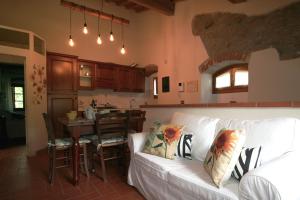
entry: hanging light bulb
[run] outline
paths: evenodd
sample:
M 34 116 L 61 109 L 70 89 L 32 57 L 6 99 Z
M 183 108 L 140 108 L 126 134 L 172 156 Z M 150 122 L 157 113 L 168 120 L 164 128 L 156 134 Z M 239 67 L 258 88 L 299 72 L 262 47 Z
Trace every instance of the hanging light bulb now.
M 84 22 L 83 32 L 84 34 L 88 34 L 87 24 L 85 23 Z
M 97 38 L 97 44 L 101 45 L 102 44 L 102 40 L 100 34 L 99 34 Z
M 126 50 L 124 44 L 123 45 L 120 51 L 121 54 L 124 55 L 126 54 Z
M 84 15 L 84 23 L 83 32 L 84 34 L 88 34 L 88 32 L 86 20 L 85 8 L 85 4 L 84 5 L 84 13 L 83 11 Z M 85 1 L 83 2 L 85 3 Z
M 114 40 L 114 36 L 112 31 L 111 30 L 109 39 L 112 43 Z
M 72 15 L 71 11 L 71 7 L 70 9 L 70 19 L 69 17 L 70 21 L 70 27 L 68 28 L 70 28 L 69 32 L 70 30 L 69 38 L 69 42 L 68 42 L 71 47 L 75 46 L 74 45 L 74 42 L 72 38 L 71 32 L 72 28 L 72 17 L 71 13 Z
M 100 10 L 102 11 L 98 11 L 98 31 L 97 44 L 100 45 L 102 44 L 102 41 L 100 33 L 100 15 L 103 11 L 103 0 L 99 0 L 99 10 Z
M 72 48 L 74 46 L 74 42 L 71 35 L 69 35 L 69 44 Z
M 114 16 L 112 14 L 111 21 L 111 28 L 109 40 L 112 42 L 114 41 L 114 37 L 112 29 L 112 25 Z
M 124 36 L 123 23 L 121 25 L 121 32 L 122 36 L 121 34 L 122 38 L 122 42 L 123 44 L 121 50 L 120 48 L 120 53 L 123 55 L 127 54 L 126 53 L 126 51 L 124 43 Z

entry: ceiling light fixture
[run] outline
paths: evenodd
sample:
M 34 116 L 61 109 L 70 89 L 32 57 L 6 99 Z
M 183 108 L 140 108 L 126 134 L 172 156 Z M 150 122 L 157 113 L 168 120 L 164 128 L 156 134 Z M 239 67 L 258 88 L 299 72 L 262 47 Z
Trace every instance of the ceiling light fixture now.
M 111 28 L 109 40 L 112 42 L 114 42 L 114 37 L 112 29 L 112 25 L 114 17 L 112 14 L 111 21 Z
M 85 13 L 86 7 L 85 7 L 85 3 L 84 3 L 84 11 L 83 14 L 84 14 L 84 27 L 83 27 L 83 32 L 84 34 L 88 34 L 87 23 L 86 23 L 86 13 Z M 85 2 L 85 1 L 84 1 Z
M 69 44 L 72 48 L 74 45 L 74 41 L 73 41 L 71 32 L 72 28 L 72 10 L 70 7 L 70 14 L 69 21 L 70 19 L 69 23 L 70 27 L 68 28 L 70 28 L 69 33 Z
M 100 33 L 100 16 L 103 11 L 103 0 L 99 0 L 99 7 L 101 7 L 101 11 L 98 11 L 98 31 L 97 44 L 101 45 L 102 43 L 102 41 Z
M 123 22 L 121 25 L 122 42 L 122 47 L 120 51 L 121 54 L 124 55 L 126 54 L 126 51 L 124 43 L 124 35 Z

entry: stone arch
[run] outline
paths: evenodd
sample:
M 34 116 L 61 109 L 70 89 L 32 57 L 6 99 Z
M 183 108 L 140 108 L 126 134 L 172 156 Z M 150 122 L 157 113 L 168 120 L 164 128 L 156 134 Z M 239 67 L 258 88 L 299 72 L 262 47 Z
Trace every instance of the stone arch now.
M 235 52 L 233 53 L 226 53 L 216 56 L 212 58 L 209 58 L 202 63 L 199 67 L 199 69 L 200 73 L 204 73 L 204 72 L 208 71 L 209 68 L 215 66 L 219 63 L 221 63 L 229 61 L 233 63 L 247 63 L 249 59 L 249 54 L 243 53 L 239 53 Z

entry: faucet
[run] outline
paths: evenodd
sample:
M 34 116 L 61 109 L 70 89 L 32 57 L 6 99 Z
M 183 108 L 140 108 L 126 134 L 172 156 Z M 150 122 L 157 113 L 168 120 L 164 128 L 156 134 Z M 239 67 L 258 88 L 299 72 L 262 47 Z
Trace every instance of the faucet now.
M 130 107 L 131 110 L 133 108 L 133 104 L 136 103 L 136 100 L 133 98 L 129 101 Z

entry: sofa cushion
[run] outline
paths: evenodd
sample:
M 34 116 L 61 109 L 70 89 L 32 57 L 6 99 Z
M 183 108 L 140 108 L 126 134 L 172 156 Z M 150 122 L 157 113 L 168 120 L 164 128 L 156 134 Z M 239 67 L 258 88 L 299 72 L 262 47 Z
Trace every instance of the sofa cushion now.
M 168 174 L 168 183 L 169 187 L 176 187 L 176 189 L 182 193 L 182 197 L 191 196 L 190 200 L 191 199 L 219 200 L 229 200 L 238 199 L 238 181 L 232 178 L 227 182 L 225 186 L 221 188 L 217 188 L 212 181 L 210 177 L 205 170 L 203 166 L 203 162 L 196 160 L 186 160 L 186 165 L 181 168 L 171 170 Z M 177 195 L 173 198 L 180 199 Z
M 198 120 L 198 128 L 196 132 L 193 136 L 192 145 L 192 149 L 191 153 L 192 155 L 192 159 L 196 159 L 201 161 L 205 161 L 204 160 L 209 149 L 213 141 L 216 125 L 219 120 L 220 119 L 205 117 L 203 117 Z
M 183 128 L 184 127 L 180 125 L 176 125 L 168 124 L 166 125 L 159 125 L 159 126 L 152 129 L 151 133 L 147 135 L 147 137 L 143 152 L 162 157 L 169 159 L 174 159 L 174 157 L 177 147 L 178 142 L 181 136 Z
M 296 127 L 297 119 L 289 118 L 273 118 L 275 119 L 253 120 L 233 120 L 224 128 L 233 129 L 245 129 L 246 133 L 246 138 L 245 147 L 249 147 L 262 146 L 261 157 L 261 163 L 263 164 L 271 160 L 280 156 L 285 153 L 294 149 L 294 140 L 296 140 L 295 131 Z
M 135 165 L 139 168 L 143 168 L 143 171 L 146 171 L 151 174 L 161 179 L 166 180 L 167 176 L 166 178 L 167 173 L 171 170 L 180 168 L 185 167 L 187 163 L 186 164 L 187 159 L 182 158 L 178 158 L 178 157 L 174 160 L 167 159 L 153 155 L 140 152 L 136 152 L 134 158 Z
M 219 132 L 214 141 L 206 157 L 204 164 L 205 168 L 210 175 L 216 185 L 220 187 L 230 178 L 232 171 L 237 161 L 245 141 L 245 132 L 238 130 L 228 130 L 224 129 Z

